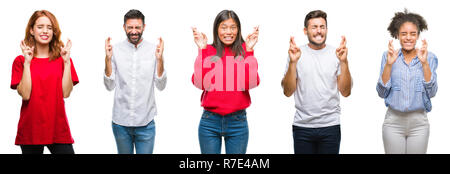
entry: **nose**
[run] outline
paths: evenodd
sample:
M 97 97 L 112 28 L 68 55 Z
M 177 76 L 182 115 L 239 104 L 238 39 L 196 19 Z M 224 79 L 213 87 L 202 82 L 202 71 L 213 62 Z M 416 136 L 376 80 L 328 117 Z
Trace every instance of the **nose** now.
M 411 40 L 415 37 L 413 36 L 408 34 L 406 39 L 409 40 Z
M 231 34 L 232 33 L 232 29 L 231 28 L 227 28 L 225 31 L 226 34 Z
M 317 34 L 322 34 L 323 30 L 323 29 L 319 27 L 318 29 L 317 27 Z

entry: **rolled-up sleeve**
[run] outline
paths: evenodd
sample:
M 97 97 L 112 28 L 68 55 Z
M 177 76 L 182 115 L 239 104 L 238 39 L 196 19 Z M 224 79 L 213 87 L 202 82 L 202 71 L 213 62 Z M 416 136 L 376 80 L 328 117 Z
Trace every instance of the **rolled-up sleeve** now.
M 391 87 L 391 78 L 388 80 L 386 84 L 384 84 L 382 80 L 382 76 L 387 59 L 386 54 L 387 56 L 387 52 L 386 52 L 384 53 L 383 53 L 381 66 L 380 71 L 380 73 L 377 84 L 376 89 L 378 93 L 379 97 L 384 98 L 386 98 L 389 94 Z
M 155 73 L 155 85 L 157 89 L 161 91 L 165 89 L 167 82 L 167 77 L 166 70 L 164 69 L 163 73 L 160 77 L 156 74 L 158 73 Z
M 430 53 L 429 61 L 429 65 L 431 70 L 432 75 L 430 80 L 431 81 L 427 82 L 424 80 L 423 79 L 423 84 L 426 91 L 427 96 L 430 98 L 434 97 L 436 95 L 438 87 L 437 82 L 437 76 L 436 71 L 438 64 L 438 60 L 436 56 L 434 54 Z

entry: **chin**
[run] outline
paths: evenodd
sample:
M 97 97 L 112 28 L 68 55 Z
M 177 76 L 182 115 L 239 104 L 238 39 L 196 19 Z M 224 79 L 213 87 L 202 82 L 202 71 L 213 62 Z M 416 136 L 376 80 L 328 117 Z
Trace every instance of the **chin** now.
M 406 47 L 402 47 L 403 50 L 409 52 L 415 50 L 415 49 L 413 46 L 412 48 Z
M 235 42 L 233 41 L 231 42 L 221 42 L 226 46 L 230 46 Z
M 38 40 L 37 42 L 42 45 L 46 45 L 50 43 L 50 41 L 46 41 Z

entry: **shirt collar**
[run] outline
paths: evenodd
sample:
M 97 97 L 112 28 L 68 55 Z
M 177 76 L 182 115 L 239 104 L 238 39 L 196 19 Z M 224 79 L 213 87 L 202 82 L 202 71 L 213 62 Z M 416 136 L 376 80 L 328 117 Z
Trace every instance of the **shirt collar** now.
M 144 42 L 144 38 L 143 37 L 141 38 L 142 40 L 137 46 L 136 48 L 135 45 L 129 42 L 128 37 L 125 41 L 126 45 L 136 49 L 138 49 L 143 46 Z
M 411 67 L 412 66 L 420 62 L 417 55 L 412 59 L 412 61 L 410 63 Z M 402 51 L 400 50 L 399 49 L 398 57 L 402 59 L 402 61 L 406 64 L 405 60 L 404 59 L 404 55 Z

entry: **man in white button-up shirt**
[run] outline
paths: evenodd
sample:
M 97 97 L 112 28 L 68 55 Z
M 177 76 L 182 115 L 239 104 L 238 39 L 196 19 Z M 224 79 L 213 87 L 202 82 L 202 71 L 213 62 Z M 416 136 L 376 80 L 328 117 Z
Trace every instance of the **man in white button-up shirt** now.
M 151 154 L 153 150 L 155 135 L 155 124 L 153 120 L 157 113 L 154 95 L 154 86 L 160 90 L 165 89 L 167 78 L 164 68 L 163 57 L 164 41 L 159 37 L 159 44 L 157 45 L 144 41 L 142 35 L 145 28 L 144 16 L 139 10 L 131 10 L 124 16 L 124 28 L 128 39 L 113 46 L 110 43 L 111 38 L 108 38 L 105 43 L 105 50 L 106 54 L 105 63 L 105 67 L 104 84 L 109 91 L 115 90 L 112 124 L 113 131 L 116 141 L 119 154 L 132 154 L 135 146 L 137 154 Z

